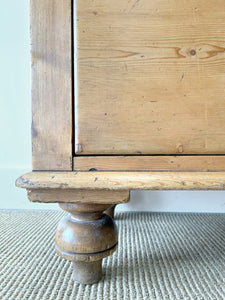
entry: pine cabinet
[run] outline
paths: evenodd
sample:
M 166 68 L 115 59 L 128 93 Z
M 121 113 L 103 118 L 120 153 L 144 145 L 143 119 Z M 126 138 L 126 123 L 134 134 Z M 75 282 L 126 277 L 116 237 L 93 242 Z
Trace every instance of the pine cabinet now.
M 223 0 L 166 1 L 132 0 L 76 0 L 31 0 L 32 113 L 32 137 L 33 171 L 20 177 L 17 181 L 17 185 L 27 189 L 29 200 L 36 202 L 58 202 L 61 208 L 71 213 L 61 221 L 56 233 L 56 250 L 59 255 L 74 262 L 74 279 L 80 282 L 90 284 L 101 279 L 101 260 L 114 252 L 117 246 L 117 231 L 113 216 L 114 205 L 129 201 L 129 191 L 133 189 L 146 190 L 169 190 L 173 189 L 188 190 L 223 190 L 225 185 L 225 31 L 224 23 L 225 9 Z

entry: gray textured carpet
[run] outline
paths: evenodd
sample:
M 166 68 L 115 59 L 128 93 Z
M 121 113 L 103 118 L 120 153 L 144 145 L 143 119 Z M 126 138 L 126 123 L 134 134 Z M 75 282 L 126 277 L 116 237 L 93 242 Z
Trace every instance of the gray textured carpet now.
M 225 214 L 187 214 L 143 213 L 117 213 L 116 220 L 119 230 L 119 247 L 113 256 L 103 260 L 104 279 L 99 283 L 91 286 L 78 285 L 72 281 L 72 264 L 56 255 L 54 248 L 54 235 L 57 224 L 64 213 L 53 211 L 0 211 L 0 300 L 40 299 L 67 299 L 84 300 L 95 299 L 100 300 L 117 299 L 121 300 L 134 299 L 200 299 L 204 300 L 213 299 L 225 299 Z

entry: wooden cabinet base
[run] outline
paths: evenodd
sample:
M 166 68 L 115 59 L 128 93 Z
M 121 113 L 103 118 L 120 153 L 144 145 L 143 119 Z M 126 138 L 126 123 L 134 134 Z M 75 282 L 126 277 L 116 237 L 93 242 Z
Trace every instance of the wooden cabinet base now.
M 74 270 L 73 275 L 74 279 L 80 283 L 85 284 L 92 284 L 98 282 L 102 276 L 102 259 L 110 255 L 116 250 L 118 241 L 117 236 L 117 228 L 112 218 L 103 212 L 109 208 L 110 204 L 85 204 L 79 203 L 73 204 L 61 203 L 60 206 L 63 210 L 70 212 L 70 214 L 61 220 L 56 231 L 56 250 L 59 255 L 69 260 L 73 261 Z
M 225 190 L 225 172 L 106 172 L 102 171 L 84 172 L 51 172 L 34 172 L 23 175 L 16 182 L 16 186 L 27 189 L 29 200 L 33 202 L 58 203 L 62 209 L 70 213 L 70 214 L 62 219 L 58 226 L 56 233 L 56 251 L 60 256 L 73 262 L 74 268 L 74 279 L 79 282 L 85 284 L 92 284 L 98 282 L 102 275 L 101 267 L 103 258 L 112 254 L 117 249 L 117 231 L 116 226 L 112 218 L 116 204 L 129 202 L 129 190 Z

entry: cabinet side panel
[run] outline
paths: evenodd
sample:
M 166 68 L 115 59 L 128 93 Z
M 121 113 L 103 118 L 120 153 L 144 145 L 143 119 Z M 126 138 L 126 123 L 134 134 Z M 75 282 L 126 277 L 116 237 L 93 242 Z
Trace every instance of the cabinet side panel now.
M 38 0 L 40 1 L 31 0 L 31 48 L 32 70 L 32 140 L 33 170 L 72 170 L 72 68 L 72 4 L 71 0 Z

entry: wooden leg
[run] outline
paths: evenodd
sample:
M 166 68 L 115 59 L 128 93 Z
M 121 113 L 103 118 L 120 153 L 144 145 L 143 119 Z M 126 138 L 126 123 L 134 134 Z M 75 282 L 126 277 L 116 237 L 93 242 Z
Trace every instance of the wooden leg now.
M 56 250 L 59 255 L 69 260 L 73 261 L 74 271 L 73 275 L 75 280 L 84 284 L 92 284 L 98 282 L 102 276 L 102 259 L 112 254 L 117 249 L 117 231 L 116 226 L 112 218 L 103 212 L 109 208 L 110 204 L 89 204 L 77 203 L 71 204 L 65 203 L 61 203 L 60 206 L 63 210 L 70 212 L 70 215 L 63 218 L 58 226 L 56 233 Z
M 105 213 L 112 217 L 113 219 L 114 217 L 115 209 L 116 205 L 112 205 L 103 213 Z
M 102 259 L 99 260 L 91 262 L 75 261 L 73 261 L 73 276 L 74 280 L 80 283 L 90 284 L 98 282 L 100 279 L 101 281 L 102 273 Z

